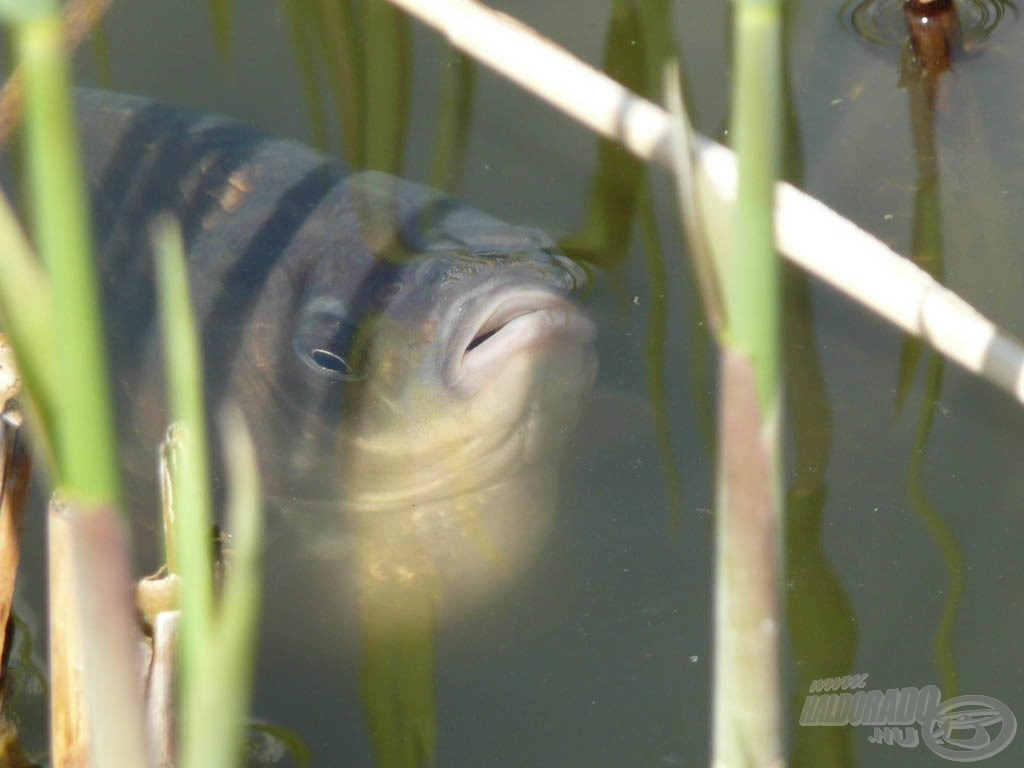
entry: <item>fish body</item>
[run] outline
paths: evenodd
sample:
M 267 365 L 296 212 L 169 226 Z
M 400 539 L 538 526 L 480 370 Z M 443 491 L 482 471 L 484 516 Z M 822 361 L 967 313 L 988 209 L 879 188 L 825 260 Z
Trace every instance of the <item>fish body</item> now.
M 557 460 L 596 372 L 592 324 L 572 300 L 586 274 L 538 230 L 510 225 L 433 189 L 375 172 L 351 173 L 342 163 L 292 141 L 269 138 L 231 119 L 194 113 L 150 100 L 95 91 L 79 91 L 76 104 L 90 195 L 122 449 L 129 466 L 129 497 L 153 495 L 157 444 L 167 426 L 156 320 L 151 224 L 166 212 L 180 222 L 202 346 L 207 406 L 211 414 L 228 398 L 240 404 L 254 435 L 270 507 L 322 531 L 340 524 L 344 541 L 355 542 L 360 579 L 367 584 L 412 581 L 429 573 L 430 583 L 474 583 L 473 593 L 538 546 L 553 504 Z

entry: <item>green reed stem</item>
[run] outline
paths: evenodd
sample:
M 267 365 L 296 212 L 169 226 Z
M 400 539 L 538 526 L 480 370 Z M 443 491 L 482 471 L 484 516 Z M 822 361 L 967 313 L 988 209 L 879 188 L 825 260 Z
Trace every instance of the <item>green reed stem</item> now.
M 12 27 L 17 60 L 24 76 L 25 135 L 30 215 L 35 243 L 49 274 L 44 278 L 11 221 L 6 228 L 15 251 L 6 255 L 12 270 L 3 278 L 10 281 L 3 289 L 6 316 L 20 350 L 17 357 L 28 365 L 26 383 L 35 389 L 28 394 L 50 442 L 57 488 L 53 513 L 68 530 L 67 546 L 61 552 L 71 584 L 50 585 L 75 600 L 73 611 L 69 601 L 56 601 L 50 627 L 51 637 L 79 640 L 86 666 L 73 662 L 87 710 L 92 765 L 132 768 L 146 764 L 148 756 L 143 721 L 142 694 L 137 663 L 134 608 L 129 598 L 130 560 L 126 530 L 118 511 L 119 477 L 97 282 L 93 267 L 92 238 L 74 121 L 63 21 L 55 1 L 0 5 Z M 55 700 L 56 719 L 79 707 L 77 701 Z M 54 754 L 59 754 L 62 733 L 55 735 Z M 67 658 L 54 661 L 57 668 L 66 666 Z
M 174 522 L 174 554 L 181 581 L 182 618 L 180 648 L 179 765 L 186 768 L 236 765 L 240 759 L 252 682 L 259 594 L 262 527 L 258 474 L 255 451 L 241 415 L 229 410 L 222 429 L 229 489 L 227 523 L 232 535 L 230 562 L 219 601 L 214 601 L 211 497 L 200 345 L 191 308 L 181 233 L 176 224 L 165 217 L 155 227 L 160 312 L 164 338 L 170 409 L 174 421 L 166 444 L 171 476 Z
M 240 412 L 227 408 L 221 421 L 227 475 L 229 482 L 227 525 L 232 534 L 229 564 L 213 624 L 194 667 L 196 677 L 188 685 L 193 694 L 180 704 L 180 768 L 241 765 L 248 709 L 253 684 L 260 589 L 261 555 L 263 529 L 256 452 Z
M 54 353 L 53 323 L 50 309 L 52 302 L 49 280 L 37 259 L 6 196 L 0 193 L 0 315 L 16 355 L 19 371 L 30 399 L 31 417 L 37 421 L 42 435 L 37 436 L 37 448 L 52 461 L 53 425 L 53 411 L 57 387 Z
M 163 336 L 169 407 L 172 423 L 167 444 L 173 493 L 175 557 L 182 582 L 181 604 L 183 612 L 181 633 L 182 661 L 187 675 L 201 652 L 205 638 L 209 635 L 213 612 L 213 591 L 211 561 L 211 533 L 212 519 L 209 480 L 205 405 L 203 400 L 199 341 L 192 312 L 181 235 L 176 223 L 164 217 L 153 227 L 157 258 L 156 270 L 159 292 L 159 309 Z
M 781 23 L 780 3 L 772 0 L 737 0 L 735 19 L 735 64 L 736 80 L 731 134 L 738 159 L 739 174 L 732 255 L 733 262 L 723 274 L 722 284 L 729 321 L 729 341 L 749 353 L 755 360 L 758 389 L 763 409 L 774 407 L 779 396 L 779 262 L 774 249 L 773 222 L 774 198 L 773 189 L 778 170 L 781 84 L 779 39 Z
M 715 652 L 712 763 L 725 766 L 775 766 L 783 764 L 781 729 L 782 695 L 779 670 L 780 596 L 782 537 L 780 485 L 780 326 L 779 271 L 773 236 L 774 184 L 778 166 L 781 109 L 780 4 L 772 0 L 738 0 L 735 9 L 735 86 L 731 132 L 738 157 L 739 179 L 732 229 L 732 244 L 718 270 L 725 316 L 722 336 L 715 587 Z
M 50 275 L 57 386 L 54 399 L 58 415 L 54 427 L 57 484 L 69 500 L 88 506 L 107 504 L 119 496 L 119 475 L 96 278 L 93 269 L 91 229 L 83 187 L 80 156 L 74 126 L 68 62 L 64 53 L 62 23 L 57 14 L 28 20 L 16 27 L 16 45 L 25 76 L 25 122 L 32 226 L 37 246 Z

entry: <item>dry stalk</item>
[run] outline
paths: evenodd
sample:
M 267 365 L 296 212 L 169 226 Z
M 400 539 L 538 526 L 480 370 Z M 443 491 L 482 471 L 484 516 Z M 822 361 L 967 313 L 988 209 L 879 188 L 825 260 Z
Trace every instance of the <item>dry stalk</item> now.
M 89 746 L 87 712 L 85 704 L 82 675 L 84 656 L 82 648 L 72 541 L 72 526 L 62 506 L 55 499 L 50 505 L 48 520 L 48 549 L 50 602 L 49 617 L 51 756 L 53 768 L 88 768 L 92 765 Z
M 64 16 L 68 49 L 73 51 L 83 42 L 95 26 L 109 9 L 112 0 L 70 0 L 64 10 Z M 14 71 L 0 90 L 0 147 L 5 146 L 20 123 L 23 86 L 23 78 L 19 70 Z
M 0 669 L 0 696 L 3 692 L 6 670 L 5 665 L 9 653 L 6 644 L 11 635 L 8 628 L 11 616 L 20 552 L 21 532 L 31 466 L 30 456 L 20 438 L 22 415 L 16 398 L 20 392 L 20 381 L 14 361 L 13 351 L 4 337 L 0 334 L 0 658 L 5 666 Z

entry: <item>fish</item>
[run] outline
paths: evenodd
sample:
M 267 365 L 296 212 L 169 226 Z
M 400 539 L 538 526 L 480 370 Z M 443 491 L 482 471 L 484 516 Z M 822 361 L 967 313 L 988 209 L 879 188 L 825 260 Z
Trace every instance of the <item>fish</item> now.
M 406 603 L 419 611 L 423 594 L 455 604 L 475 604 L 529 569 L 555 514 L 559 462 L 596 375 L 595 326 L 577 301 L 588 275 L 538 229 L 508 224 L 438 190 L 373 171 L 357 171 L 296 141 L 274 138 L 231 118 L 202 114 L 142 97 L 82 89 L 74 97 L 94 231 L 111 373 L 128 499 L 155 499 L 156 449 L 167 427 L 150 229 L 157 216 L 171 214 L 182 230 L 193 305 L 200 333 L 207 411 L 213 414 L 228 399 L 240 407 L 254 438 L 269 515 L 308 532 L 321 552 L 346 552 L 360 600 L 400 619 Z

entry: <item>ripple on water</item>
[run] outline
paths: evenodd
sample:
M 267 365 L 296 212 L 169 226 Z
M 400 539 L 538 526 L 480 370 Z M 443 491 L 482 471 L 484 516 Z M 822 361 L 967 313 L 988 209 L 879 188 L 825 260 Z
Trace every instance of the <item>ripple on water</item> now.
M 840 17 L 844 28 L 872 42 L 883 45 L 896 46 L 903 44 L 908 35 L 904 12 L 905 0 L 846 0 L 840 11 Z M 1015 12 L 1014 6 L 1007 0 L 952 0 L 958 14 L 963 44 L 967 48 L 986 39 L 1002 21 L 1008 8 Z

